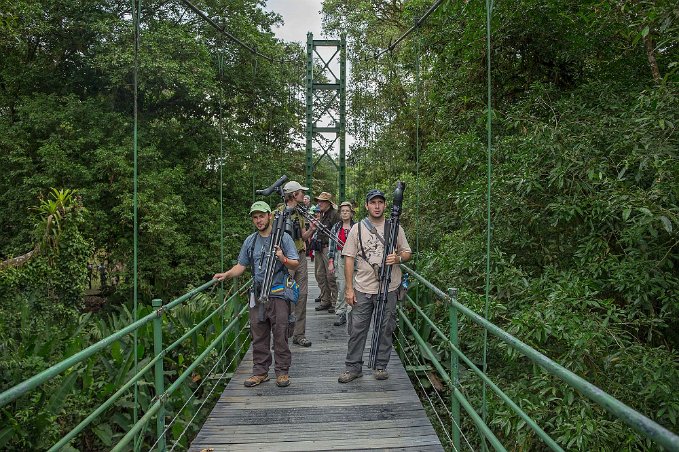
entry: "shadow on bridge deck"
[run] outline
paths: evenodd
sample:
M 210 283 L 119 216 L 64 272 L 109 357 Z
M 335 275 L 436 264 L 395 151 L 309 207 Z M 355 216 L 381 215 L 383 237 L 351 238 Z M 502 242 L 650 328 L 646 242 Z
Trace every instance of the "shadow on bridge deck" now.
M 390 380 L 378 381 L 373 378 L 369 369 L 364 369 L 364 376 L 348 384 L 337 383 L 337 377 L 344 368 L 346 349 L 346 328 L 332 326 L 335 316 L 326 312 L 316 312 L 314 299 L 320 294 L 313 275 L 313 267 L 310 262 L 310 283 L 307 310 L 307 336 L 313 343 L 312 347 L 306 348 L 291 344 L 293 358 L 290 374 L 291 386 L 278 389 L 273 379 L 254 388 L 245 388 L 242 383 L 252 372 L 252 355 L 250 349 L 191 446 L 189 450 L 239 451 L 262 450 L 270 451 L 381 450 L 442 451 L 442 446 L 414 390 L 397 354 L 393 353 L 389 364 Z

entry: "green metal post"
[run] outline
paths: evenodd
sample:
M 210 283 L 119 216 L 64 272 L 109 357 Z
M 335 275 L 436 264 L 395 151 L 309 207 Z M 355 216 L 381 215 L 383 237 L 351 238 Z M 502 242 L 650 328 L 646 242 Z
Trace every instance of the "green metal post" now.
M 157 414 L 156 426 L 157 440 L 158 438 L 157 451 L 165 451 L 166 447 L 164 433 L 165 428 L 164 395 L 164 379 L 163 360 L 159 359 L 155 364 L 155 388 L 156 396 L 160 402 L 160 408 Z M 162 304 L 162 300 L 158 299 L 154 299 L 151 304 L 156 311 L 156 317 L 153 322 L 154 344 L 154 355 L 157 356 L 163 353 L 162 326 L 163 313 Z
M 460 401 L 455 397 L 451 397 L 451 413 L 453 421 L 452 432 L 453 445 L 456 450 L 460 450 Z M 450 340 L 452 344 L 459 349 L 458 328 L 458 315 L 454 303 L 449 303 L 449 310 L 450 332 Z M 459 388 L 459 363 L 457 354 L 451 351 L 451 379 L 454 390 Z M 457 301 L 457 288 L 449 288 L 449 295 L 453 301 Z
M 399 315 L 398 322 L 398 343 L 401 344 L 405 344 L 405 325 L 401 317 Z M 399 356 L 402 361 L 404 360 L 405 352 L 405 350 L 404 350 L 399 347 Z
M 237 294 L 238 288 L 239 290 L 238 277 L 233 279 L 232 293 L 237 295 L 233 299 L 232 303 L 233 303 L 232 315 L 237 316 L 241 309 L 240 300 L 239 296 Z M 240 335 L 241 323 L 240 318 L 236 324 L 235 332 L 236 330 L 236 335 L 233 342 L 234 346 L 234 351 L 235 349 L 238 354 L 241 347 Z M 234 360 L 233 369 L 227 369 L 235 372 L 238 366 L 238 360 Z
M 306 163 L 306 185 L 309 189 L 309 195 L 313 196 L 312 178 L 313 168 L 313 35 L 310 31 L 307 35 L 306 79 Z
M 346 142 L 345 138 L 346 118 L 346 36 L 343 34 L 340 41 L 340 56 L 339 60 L 340 66 L 340 72 L 339 107 L 339 200 L 342 201 L 346 200 Z

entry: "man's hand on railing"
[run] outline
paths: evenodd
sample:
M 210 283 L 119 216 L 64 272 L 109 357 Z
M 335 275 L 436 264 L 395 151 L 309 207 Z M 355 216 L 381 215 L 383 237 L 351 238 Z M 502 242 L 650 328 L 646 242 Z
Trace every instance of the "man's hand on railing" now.
M 215 283 L 222 281 L 224 281 L 227 277 L 228 272 L 223 272 L 225 273 L 217 273 L 213 276 L 213 280 L 215 280 Z

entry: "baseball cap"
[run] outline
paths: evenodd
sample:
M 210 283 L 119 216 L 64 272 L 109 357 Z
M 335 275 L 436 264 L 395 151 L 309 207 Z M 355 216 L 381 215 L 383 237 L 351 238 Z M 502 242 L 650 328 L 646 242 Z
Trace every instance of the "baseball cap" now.
M 366 196 L 366 203 L 370 202 L 373 199 L 377 197 L 381 197 L 383 200 L 387 200 L 383 192 L 377 189 L 372 189 L 370 190 L 369 190 Z
M 271 209 L 269 205 L 266 202 L 262 201 L 255 201 L 251 206 L 250 210 L 250 214 L 257 212 L 271 213 Z
M 306 187 L 302 186 L 299 182 L 293 180 L 288 182 L 284 185 L 283 190 L 285 194 L 289 194 L 300 190 L 308 191 L 308 187 Z

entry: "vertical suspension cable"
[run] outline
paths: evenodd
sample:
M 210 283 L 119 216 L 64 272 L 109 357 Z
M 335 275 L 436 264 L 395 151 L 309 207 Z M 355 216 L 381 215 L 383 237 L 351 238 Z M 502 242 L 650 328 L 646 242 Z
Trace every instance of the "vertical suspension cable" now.
M 487 194 L 486 198 L 487 206 L 486 216 L 487 214 L 486 255 L 485 298 L 484 317 L 489 320 L 490 266 L 491 225 L 491 188 L 492 166 L 492 120 L 491 77 L 491 19 L 493 4 L 493 0 L 485 0 L 486 12 L 486 57 L 487 63 L 486 67 L 487 85 L 487 190 Z M 488 331 L 484 328 L 483 367 L 483 372 L 487 375 L 487 345 Z M 483 398 L 482 413 L 482 417 L 485 424 L 487 412 L 486 385 L 484 381 L 482 393 Z
M 253 115 L 252 123 L 252 127 L 250 137 L 252 141 L 252 157 L 251 161 L 252 165 L 251 172 L 252 194 L 252 198 L 253 204 L 255 201 L 255 194 L 256 190 L 255 183 L 255 160 L 257 156 L 256 151 L 255 123 L 254 116 Z M 253 78 L 252 103 L 251 113 L 254 113 L 255 100 L 256 96 L 255 87 L 254 83 L 255 83 L 257 75 L 257 60 L 255 57 L 254 61 L 253 72 Z
M 220 175 L 219 179 L 220 183 L 219 193 L 220 199 L 220 271 L 224 273 L 224 214 L 223 191 L 223 168 L 225 159 L 223 145 L 223 117 L 222 113 L 223 81 L 223 53 L 220 51 L 218 58 L 219 80 L 219 132 L 220 154 L 220 160 L 219 164 L 220 170 Z M 224 281 L 221 281 L 221 288 L 222 294 L 223 296 L 224 285 Z
M 416 243 L 415 268 L 419 270 L 418 266 L 420 249 L 419 245 L 420 225 L 419 227 L 420 209 L 420 181 L 419 174 L 420 164 L 419 160 L 420 154 L 420 136 L 419 132 L 420 128 L 420 98 L 421 94 L 420 83 L 420 69 L 421 47 L 421 41 L 420 30 L 418 26 L 417 33 L 417 47 L 416 70 Z M 416 301 L 419 306 L 419 291 L 416 291 Z
M 137 321 L 138 313 L 138 81 L 140 26 L 141 0 L 132 0 L 132 12 L 134 35 L 133 103 L 133 212 L 133 317 L 135 323 Z M 135 329 L 133 337 L 134 372 L 137 373 L 138 361 L 137 350 L 138 352 L 138 339 L 137 330 Z M 133 422 L 136 424 L 138 417 L 138 383 L 135 381 L 134 391 Z

